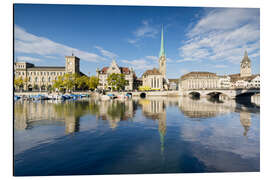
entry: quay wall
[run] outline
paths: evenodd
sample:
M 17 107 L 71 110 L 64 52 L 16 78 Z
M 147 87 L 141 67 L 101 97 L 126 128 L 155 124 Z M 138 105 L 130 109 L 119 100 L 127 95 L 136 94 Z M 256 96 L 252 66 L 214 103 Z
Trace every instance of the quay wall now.
M 148 96 L 171 96 L 169 97 L 179 96 L 179 91 L 137 91 L 133 92 L 108 92 L 105 94 L 113 94 L 117 96 L 120 95 L 128 93 L 132 93 L 132 96 L 139 96 L 143 93 L 145 93 L 147 97 Z
M 132 93 L 132 96 L 139 96 L 142 94 L 140 93 L 145 93 L 147 97 L 148 96 L 169 96 L 173 97 L 175 96 L 179 96 L 179 91 L 144 91 L 134 91 L 130 92 L 106 92 L 106 94 L 115 94 L 116 96 L 128 93 Z M 44 95 L 48 95 L 48 92 L 43 92 L 34 91 L 30 92 L 14 92 L 14 95 L 22 96 L 23 95 L 27 95 L 25 96 L 32 95 L 39 95 L 37 94 Z M 80 91 L 82 92 L 72 92 L 72 94 L 88 94 L 92 96 L 94 96 L 98 95 L 98 93 L 89 91 L 83 91 L 85 92 Z M 54 94 L 53 92 L 52 94 Z

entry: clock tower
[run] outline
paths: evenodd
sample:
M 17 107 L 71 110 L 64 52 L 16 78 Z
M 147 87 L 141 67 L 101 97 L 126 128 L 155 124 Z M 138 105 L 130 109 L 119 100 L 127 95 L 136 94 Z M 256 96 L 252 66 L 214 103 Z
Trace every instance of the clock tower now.
M 80 67 L 80 59 L 72 54 L 72 56 L 67 56 L 65 57 L 66 61 L 66 64 L 65 69 L 66 73 L 74 74 L 75 73 L 79 74 L 80 69 L 79 65 Z
M 240 76 L 243 77 L 251 76 L 252 75 L 251 70 L 251 61 L 248 57 L 247 51 L 245 51 L 244 57 L 241 62 L 240 67 Z

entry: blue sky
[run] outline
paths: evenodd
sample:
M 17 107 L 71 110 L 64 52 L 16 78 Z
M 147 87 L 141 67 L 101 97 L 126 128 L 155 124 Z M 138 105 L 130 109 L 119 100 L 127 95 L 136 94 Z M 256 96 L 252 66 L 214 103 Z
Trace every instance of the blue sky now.
M 136 6 L 103 6 L 81 5 L 45 5 L 15 4 L 14 11 L 14 26 L 15 56 L 17 60 L 30 62 L 36 65 L 59 66 L 65 66 L 65 56 L 73 53 L 81 59 L 81 71 L 88 75 L 95 75 L 96 68 L 101 68 L 109 65 L 114 57 L 120 66 L 133 67 L 139 78 L 145 70 L 158 66 L 158 57 L 160 46 L 161 25 L 164 24 L 164 33 L 165 49 L 167 60 L 167 78 L 178 78 L 189 71 L 208 71 L 223 74 L 240 73 L 240 62 L 246 49 L 252 62 L 252 73 L 259 73 L 260 69 L 260 14 L 259 9 L 249 8 L 218 8 L 164 7 Z

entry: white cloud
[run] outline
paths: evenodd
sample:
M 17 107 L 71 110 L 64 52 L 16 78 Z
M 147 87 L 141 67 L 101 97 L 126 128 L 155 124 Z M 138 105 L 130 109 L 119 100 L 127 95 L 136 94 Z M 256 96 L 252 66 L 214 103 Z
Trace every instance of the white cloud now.
M 134 33 L 135 36 L 138 37 L 155 37 L 158 32 L 158 30 L 153 26 L 149 24 L 149 21 L 145 20 L 143 21 L 142 22 L 142 26 L 137 29 Z
M 135 44 L 138 40 L 139 39 L 128 39 L 127 41 L 131 44 Z
M 35 54 L 45 56 L 56 56 L 54 55 L 64 56 L 71 55 L 71 53 L 73 53 L 77 56 L 81 58 L 83 60 L 93 62 L 102 61 L 106 59 L 96 54 L 87 52 L 58 43 L 55 42 L 49 39 L 44 37 L 40 37 L 27 32 L 22 28 L 16 25 L 14 30 L 15 34 L 15 52 L 30 54 Z
M 155 38 L 158 33 L 159 32 L 157 28 L 153 25 L 148 22 L 150 21 L 144 20 L 142 21 L 142 25 L 136 29 L 133 33 L 135 37 L 134 38 L 130 38 L 126 41 L 129 43 L 135 45 L 143 38 L 148 37 Z
M 102 55 L 111 59 L 114 59 L 118 57 L 118 55 L 114 53 L 104 49 L 103 48 L 99 46 L 95 46 L 95 48 L 99 50 Z
M 145 70 L 153 68 L 155 63 L 151 62 L 148 61 L 143 58 L 139 58 L 141 59 L 129 60 L 122 60 L 123 63 L 132 65 L 132 67 L 136 70 Z
M 43 57 L 50 59 L 58 59 L 60 57 L 46 55 Z
M 207 13 L 204 17 L 200 19 L 194 27 L 188 34 L 190 37 L 201 34 L 213 31 L 214 30 L 228 30 L 237 28 L 242 25 L 251 22 L 259 23 L 258 17 L 259 19 L 259 13 L 258 9 L 242 8 L 225 8 L 219 9 L 219 8 L 211 11 Z
M 219 64 L 221 65 L 214 65 L 215 68 L 225 68 L 229 66 L 225 65 Z
M 189 70 L 187 69 L 181 69 L 180 72 L 181 74 L 185 74 L 189 72 Z
M 158 57 L 156 56 L 146 56 L 146 58 L 154 61 L 158 61 Z
M 206 15 L 201 18 L 186 35 L 188 39 L 185 41 L 183 46 L 179 48 L 179 54 L 182 59 L 177 62 L 208 60 L 228 61 L 232 63 L 239 64 L 244 54 L 244 52 L 246 49 L 250 57 L 259 57 L 259 42 L 260 38 L 259 21 L 259 9 L 247 9 L 225 8 L 221 9 L 215 9 L 206 13 Z
M 16 60 L 21 61 L 26 61 L 29 62 L 27 61 L 34 62 L 38 62 L 42 60 L 38 58 L 36 58 L 25 56 L 20 56 L 16 58 L 18 59 Z

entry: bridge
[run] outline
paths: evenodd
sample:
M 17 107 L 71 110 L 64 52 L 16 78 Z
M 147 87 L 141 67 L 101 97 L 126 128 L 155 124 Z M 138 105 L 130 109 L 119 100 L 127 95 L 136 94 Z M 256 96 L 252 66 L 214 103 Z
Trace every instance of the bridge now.
M 251 89 L 243 88 L 241 89 L 237 88 L 239 89 L 180 89 L 179 91 L 179 95 L 182 96 L 189 96 L 208 97 L 218 97 L 225 98 L 234 99 L 237 97 L 243 96 L 245 95 L 249 95 L 251 96 L 255 94 L 259 94 L 260 93 L 260 89 L 256 88 L 249 88 Z

